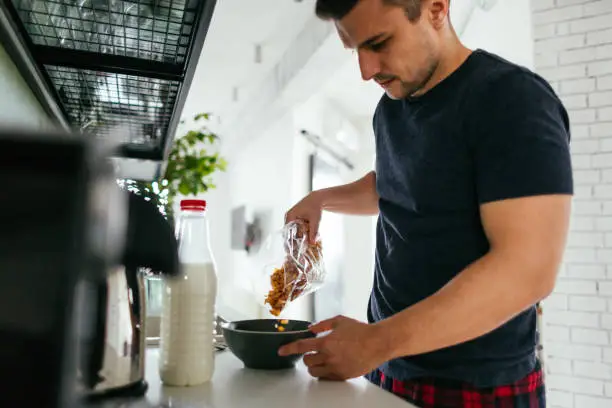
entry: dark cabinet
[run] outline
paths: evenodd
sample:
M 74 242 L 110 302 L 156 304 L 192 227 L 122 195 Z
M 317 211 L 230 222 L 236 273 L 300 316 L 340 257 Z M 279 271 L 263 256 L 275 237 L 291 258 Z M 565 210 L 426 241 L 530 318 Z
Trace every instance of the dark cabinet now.
M 115 153 L 117 157 L 163 162 L 170 147 L 210 23 L 215 4 L 214 0 L 3 0 L 0 4 L 0 39 L 43 106 L 59 123 L 88 137 L 104 139 L 117 146 Z

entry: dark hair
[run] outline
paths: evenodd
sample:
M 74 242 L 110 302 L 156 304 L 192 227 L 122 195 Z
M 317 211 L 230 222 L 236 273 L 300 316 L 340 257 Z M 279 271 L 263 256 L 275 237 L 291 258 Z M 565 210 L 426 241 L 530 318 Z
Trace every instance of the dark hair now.
M 346 16 L 356 5 L 361 0 L 317 0 L 315 11 L 317 16 L 322 19 L 327 20 L 331 19 L 335 20 L 339 20 Z M 415 21 L 419 19 L 421 15 L 422 0 L 380 0 L 387 4 L 404 8 L 407 18 L 411 21 Z

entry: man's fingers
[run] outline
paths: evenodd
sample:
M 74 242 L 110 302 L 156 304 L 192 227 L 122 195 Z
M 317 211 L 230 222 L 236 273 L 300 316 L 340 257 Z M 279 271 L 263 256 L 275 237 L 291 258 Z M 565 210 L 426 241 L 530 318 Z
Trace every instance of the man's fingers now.
M 329 366 L 323 365 L 318 365 L 316 366 L 308 367 L 308 371 L 311 376 L 317 378 L 323 378 L 331 376 L 332 374 Z
M 315 353 L 311 354 L 308 354 L 304 356 L 303 360 L 305 365 L 309 367 L 315 367 L 313 366 L 323 365 L 326 361 L 328 357 L 322 353 Z
M 332 330 L 334 326 L 334 318 L 330 319 L 327 319 L 312 325 L 309 328 L 310 331 L 316 334 L 318 334 L 326 332 Z
M 319 334 L 325 332 L 330 331 L 337 327 L 338 323 L 339 323 L 345 318 L 342 316 L 336 316 L 336 317 L 321 321 L 315 324 L 310 326 L 309 329 L 312 333 Z
M 285 224 L 287 224 L 291 222 L 296 220 L 296 216 L 293 213 L 292 209 L 290 209 L 285 215 Z
M 280 348 L 278 352 L 279 356 L 287 356 L 291 355 L 302 354 L 313 351 L 319 351 L 320 345 L 322 340 L 319 338 L 308 339 L 302 340 L 288 344 Z
M 308 370 L 309 374 L 313 377 L 325 380 L 336 381 L 341 381 L 344 379 L 340 375 L 335 372 L 331 366 L 327 365 L 319 365 L 317 366 L 309 367 Z
M 313 218 L 310 220 L 310 224 L 309 235 L 310 243 L 314 245 L 316 243 L 318 235 L 318 231 L 320 223 L 320 217 L 316 217 L 318 218 Z
M 310 229 L 309 230 L 309 239 L 311 244 L 315 244 L 317 239 L 318 231 L 318 229 L 316 225 L 311 225 Z

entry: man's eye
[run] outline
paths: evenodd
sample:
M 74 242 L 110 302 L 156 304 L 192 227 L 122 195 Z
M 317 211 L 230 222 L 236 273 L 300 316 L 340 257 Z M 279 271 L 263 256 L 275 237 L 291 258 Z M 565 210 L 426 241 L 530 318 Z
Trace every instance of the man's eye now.
M 387 43 L 387 40 L 383 40 L 383 41 L 373 44 L 370 45 L 370 49 L 373 51 L 377 52 L 382 50 Z

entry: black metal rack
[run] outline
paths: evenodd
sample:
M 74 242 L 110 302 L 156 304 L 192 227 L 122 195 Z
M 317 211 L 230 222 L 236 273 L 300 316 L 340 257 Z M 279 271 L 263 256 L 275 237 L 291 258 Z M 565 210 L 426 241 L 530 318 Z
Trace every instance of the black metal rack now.
M 169 150 L 210 23 L 216 0 L 2 0 L 0 7 L 0 38 L 44 107 L 53 117 L 85 135 L 119 142 L 121 147 L 118 153 L 119 157 L 164 161 Z

